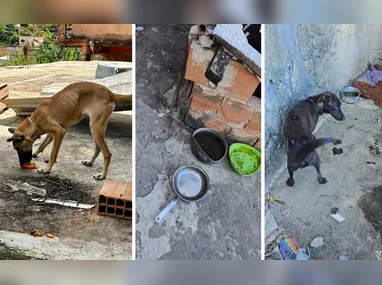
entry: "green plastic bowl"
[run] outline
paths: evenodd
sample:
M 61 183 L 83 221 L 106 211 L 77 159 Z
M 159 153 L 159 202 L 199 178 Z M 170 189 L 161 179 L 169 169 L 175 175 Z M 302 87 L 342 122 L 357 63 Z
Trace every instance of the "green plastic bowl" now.
M 229 157 L 232 168 L 239 174 L 243 176 L 251 176 L 257 172 L 261 165 L 261 153 L 256 149 L 248 145 L 240 143 L 235 143 L 230 146 L 229 151 Z

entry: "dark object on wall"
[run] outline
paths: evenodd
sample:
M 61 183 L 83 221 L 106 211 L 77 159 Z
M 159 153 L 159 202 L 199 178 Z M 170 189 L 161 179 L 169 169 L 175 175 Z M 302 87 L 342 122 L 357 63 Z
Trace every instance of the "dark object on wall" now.
M 223 45 L 219 45 L 216 50 L 214 55 L 207 68 L 205 74 L 206 78 L 210 81 L 215 85 L 219 85 L 217 84 L 223 79 L 224 71 L 228 64 L 231 59 L 231 57 L 228 53 L 224 51 Z

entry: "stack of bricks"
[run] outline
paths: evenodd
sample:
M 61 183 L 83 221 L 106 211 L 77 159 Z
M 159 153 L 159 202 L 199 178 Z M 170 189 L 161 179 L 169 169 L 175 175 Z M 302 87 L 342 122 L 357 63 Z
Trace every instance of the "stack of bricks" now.
M 106 180 L 98 195 L 97 213 L 100 215 L 110 216 L 132 220 L 132 181 L 112 180 Z
M 261 99 L 254 96 L 253 95 L 260 83 L 256 75 L 250 72 L 245 66 L 238 62 L 231 60 L 225 69 L 223 78 L 216 88 L 205 76 L 206 69 L 214 54 L 214 49 L 201 47 L 198 39 L 193 39 L 189 50 L 185 78 L 195 83 L 190 98 L 190 103 L 186 122 L 194 128 L 205 127 L 211 128 L 219 132 L 226 137 L 228 141 L 235 142 L 241 142 L 261 148 Z

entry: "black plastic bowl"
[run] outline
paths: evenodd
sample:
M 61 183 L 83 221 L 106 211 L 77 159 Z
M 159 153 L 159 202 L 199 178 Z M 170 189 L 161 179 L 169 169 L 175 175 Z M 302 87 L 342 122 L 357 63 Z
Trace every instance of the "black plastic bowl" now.
M 191 142 L 191 148 L 192 152 L 196 158 L 200 161 L 204 163 L 210 164 L 220 162 L 226 157 L 228 148 L 227 143 L 223 136 L 219 133 L 212 129 L 208 128 L 200 128 L 195 131 L 192 135 Z

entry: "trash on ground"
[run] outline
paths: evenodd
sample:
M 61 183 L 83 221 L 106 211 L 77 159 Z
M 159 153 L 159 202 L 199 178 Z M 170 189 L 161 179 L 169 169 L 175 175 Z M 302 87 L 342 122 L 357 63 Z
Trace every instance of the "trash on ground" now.
M 269 203 L 275 204 L 273 205 L 279 204 L 283 206 L 285 205 L 285 202 L 280 200 L 275 199 L 270 195 L 268 195 L 267 199 Z
M 378 82 L 382 81 L 382 71 L 378 70 L 375 63 L 370 63 L 370 67 L 361 75 L 361 77 L 364 81 L 365 82 L 372 86 L 375 86 Z
M 47 233 L 46 236 L 46 237 L 51 238 L 55 238 L 55 235 L 51 233 Z
M 319 248 L 323 246 L 324 244 L 324 237 L 320 236 L 315 238 L 310 242 L 310 246 L 313 248 Z
M 145 28 L 141 26 L 137 26 L 136 29 L 138 31 L 143 31 L 144 29 Z
M 32 229 L 31 231 L 31 235 L 33 235 L 35 237 L 42 237 L 43 235 L 41 231 L 42 230 L 36 229 Z
M 347 256 L 341 255 L 339 258 L 339 260 L 349 260 L 349 257 Z
M 337 207 L 335 207 L 331 209 L 331 212 L 332 214 L 336 214 L 338 212 L 339 208 Z
M 281 254 L 284 260 L 287 260 L 296 259 L 297 254 L 299 249 L 300 249 L 300 246 L 298 242 L 295 238 L 290 237 L 286 237 L 286 238 L 282 240 L 279 246 Z
M 338 155 L 343 153 L 343 149 L 341 148 L 337 149 L 339 148 L 334 147 L 333 150 L 333 155 L 337 155 L 338 153 Z
M 382 107 L 382 85 L 376 83 L 380 82 L 381 78 L 382 70 L 381 72 L 382 66 L 379 64 L 371 63 L 369 69 L 355 80 L 353 86 L 357 88 L 361 92 L 361 96 L 374 101 L 375 105 Z
M 304 248 L 300 248 L 297 253 L 296 258 L 296 260 L 309 260 L 311 259 L 309 255 L 307 254 L 307 250 Z
M 42 202 L 48 204 L 56 204 L 62 206 L 77 208 L 84 209 L 91 209 L 96 206 L 91 204 L 86 204 L 80 203 L 76 201 L 65 201 L 56 199 L 46 198 L 33 198 L 31 199 L 35 202 Z
M 292 211 L 292 209 L 287 207 L 282 207 L 280 210 L 282 215 L 286 217 L 289 217 L 291 215 Z
M 15 186 L 9 183 L 5 182 L 4 185 L 4 186 L 8 186 L 10 189 L 10 190 L 14 191 L 18 191 L 19 189 Z
M 340 223 L 344 221 L 346 219 L 339 214 L 337 212 L 336 214 L 332 214 L 331 217 Z
M 9 180 L 6 184 L 13 187 L 19 189 L 17 190 L 22 190 L 27 192 L 28 193 L 34 194 L 40 196 L 46 196 L 46 191 L 45 189 L 34 186 L 27 183 L 21 183 L 20 181 L 18 182 L 11 180 Z

